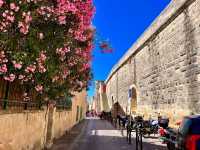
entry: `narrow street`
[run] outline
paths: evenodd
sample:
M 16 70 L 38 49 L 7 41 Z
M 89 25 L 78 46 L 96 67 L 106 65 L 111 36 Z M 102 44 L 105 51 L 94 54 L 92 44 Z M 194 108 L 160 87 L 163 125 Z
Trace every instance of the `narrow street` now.
M 126 132 L 119 129 L 119 130 L 115 129 L 110 123 L 104 120 L 101 120 L 93 118 L 89 118 L 73 128 L 71 131 L 59 139 L 56 140 L 53 145 L 51 150 L 134 150 L 135 148 L 135 141 L 133 137 L 132 141 L 131 145 L 127 143 L 126 138 Z M 143 145 L 143 150 L 166 150 L 166 149 L 163 144 L 162 146 L 158 140 L 158 139 L 153 138 L 151 139 L 145 139 Z

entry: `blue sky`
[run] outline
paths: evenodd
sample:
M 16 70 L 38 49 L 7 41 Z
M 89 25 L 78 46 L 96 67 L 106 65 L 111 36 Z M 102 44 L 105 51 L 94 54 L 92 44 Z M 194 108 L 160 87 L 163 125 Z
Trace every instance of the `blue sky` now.
M 94 76 L 94 80 L 105 80 L 107 77 L 114 64 L 116 64 L 123 55 L 133 44 L 160 13 L 165 7 L 169 4 L 170 0 L 93 0 L 96 8 L 96 13 L 94 18 L 93 23 L 97 30 L 97 35 L 104 39 L 109 39 L 109 42 L 112 46 L 115 52 L 107 54 L 102 54 L 97 46 L 93 52 L 93 57 L 92 67 Z M 94 83 L 88 92 L 88 96 L 93 96 L 94 92 Z

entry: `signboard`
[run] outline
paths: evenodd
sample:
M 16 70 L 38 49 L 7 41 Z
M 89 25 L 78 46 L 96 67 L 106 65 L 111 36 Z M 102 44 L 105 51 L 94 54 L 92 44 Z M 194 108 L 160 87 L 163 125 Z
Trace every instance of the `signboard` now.
M 134 88 L 132 88 L 128 90 L 128 98 L 134 98 L 136 95 L 136 90 L 135 92 Z
M 133 95 L 132 90 L 133 89 L 129 89 L 128 92 L 128 98 L 132 98 L 133 97 L 132 93 Z

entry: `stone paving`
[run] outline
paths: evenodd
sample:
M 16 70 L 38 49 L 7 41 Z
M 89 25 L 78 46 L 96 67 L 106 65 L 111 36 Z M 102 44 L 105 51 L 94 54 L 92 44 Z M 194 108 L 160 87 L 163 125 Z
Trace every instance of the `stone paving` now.
M 127 144 L 126 138 L 126 134 L 125 130 L 116 129 L 108 122 L 104 120 L 100 120 L 96 118 L 88 118 L 76 126 L 68 133 L 59 139 L 55 140 L 55 141 L 51 149 L 52 150 L 134 150 L 135 148 L 135 139 L 133 134 L 132 144 Z M 150 139 L 145 139 L 143 145 L 143 150 L 167 150 L 166 147 L 159 142 L 158 139 L 152 138 L 148 138 Z

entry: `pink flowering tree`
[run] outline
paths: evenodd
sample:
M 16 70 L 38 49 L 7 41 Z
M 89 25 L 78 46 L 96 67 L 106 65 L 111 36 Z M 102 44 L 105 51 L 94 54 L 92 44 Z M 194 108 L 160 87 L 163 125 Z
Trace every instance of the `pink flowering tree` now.
M 51 99 L 55 99 L 61 97 L 65 94 L 71 94 L 72 92 L 79 91 L 87 87 L 88 83 L 91 78 L 90 67 L 91 55 L 91 51 L 93 47 L 93 39 L 94 31 L 91 25 L 91 21 L 94 13 L 94 8 L 92 0 L 0 0 L 0 77 L 9 83 L 18 82 L 23 86 L 26 93 L 26 89 L 34 89 L 42 98 L 47 97 Z

